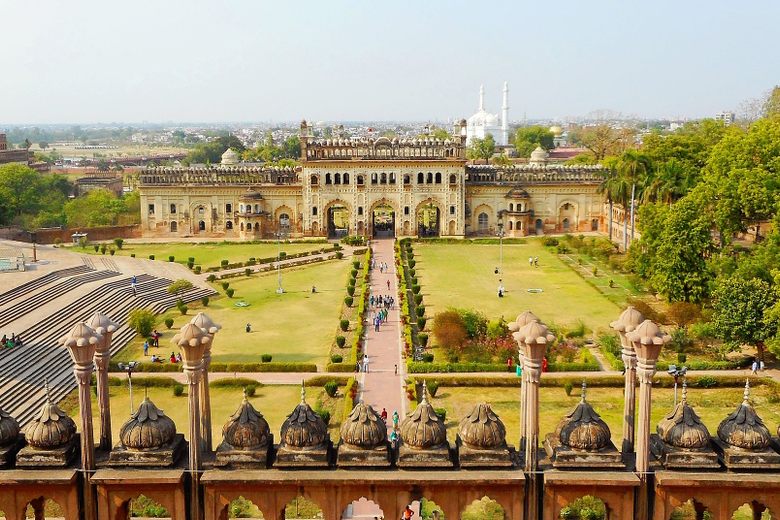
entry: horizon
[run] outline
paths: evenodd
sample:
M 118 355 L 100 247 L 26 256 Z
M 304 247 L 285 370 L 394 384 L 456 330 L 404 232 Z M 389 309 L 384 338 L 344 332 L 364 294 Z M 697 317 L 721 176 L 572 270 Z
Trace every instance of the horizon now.
M 722 111 L 738 112 L 740 104 L 759 97 L 777 83 L 779 75 L 756 50 L 773 47 L 773 21 L 780 17 L 780 5 L 764 0 L 754 0 L 750 9 L 724 2 L 678 4 L 669 0 L 638 6 L 615 5 L 606 0 L 588 3 L 562 2 L 554 12 L 540 6 L 501 2 L 476 7 L 466 2 L 399 3 L 357 9 L 345 1 L 306 5 L 292 15 L 284 2 L 240 2 L 226 7 L 202 1 L 154 3 L 147 0 L 127 5 L 108 5 L 91 0 L 68 6 L 49 0 L 34 14 L 17 2 L 3 6 L 7 40 L 16 46 L 4 59 L 5 74 L 0 79 L 0 124 L 16 126 L 55 124 L 278 124 L 302 120 L 350 122 L 443 122 L 467 117 L 476 111 L 479 87 L 484 84 L 486 111 L 500 112 L 502 83 L 508 80 L 511 123 L 530 120 L 563 121 L 606 110 L 637 120 L 685 120 L 711 117 Z

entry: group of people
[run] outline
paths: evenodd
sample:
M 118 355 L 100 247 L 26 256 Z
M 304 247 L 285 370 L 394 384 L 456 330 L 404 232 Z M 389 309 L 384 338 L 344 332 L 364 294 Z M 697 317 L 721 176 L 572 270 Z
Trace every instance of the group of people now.
M 182 362 L 182 358 L 180 353 L 171 352 L 169 359 L 170 363 L 174 363 L 174 364 Z M 154 354 L 150 357 L 152 362 L 160 363 L 164 363 L 164 359 L 161 357 Z
M 16 335 L 12 333 L 10 338 L 4 334 L 0 342 L 0 348 L 5 348 L 10 349 L 15 348 L 19 348 L 23 347 L 23 343 L 20 335 Z
M 752 374 L 756 375 L 758 370 L 765 370 L 765 363 L 763 360 L 759 361 L 755 359 L 754 360 L 751 366 L 751 370 Z
M 368 373 L 369 371 L 369 358 L 367 354 L 364 354 L 362 359 L 358 360 L 356 364 L 356 372 L 361 372 Z
M 369 299 L 370 306 L 372 309 L 371 317 L 375 331 L 380 332 L 380 326 L 387 321 L 390 309 L 391 309 L 394 303 L 394 298 L 391 296 L 379 296 L 375 297 L 372 295 Z
M 392 429 L 389 438 L 393 448 L 397 448 L 399 438 L 398 434 L 398 430 L 400 417 L 398 412 L 395 409 L 391 417 L 392 421 Z M 380 416 L 386 424 L 388 419 L 388 414 L 387 410 L 383 406 Z
M 144 342 L 143 349 L 144 356 L 148 356 L 148 351 L 150 347 L 159 348 L 159 338 L 163 335 L 155 329 L 154 329 L 150 337 Z
M 538 256 L 534 257 L 529 257 L 529 266 L 535 267 L 539 267 L 539 260 Z
M 379 262 L 379 265 L 380 273 L 383 273 L 388 272 L 388 264 L 385 262 Z M 376 268 L 377 263 L 376 263 L 375 259 L 372 258 L 371 262 L 371 266 L 370 266 L 372 270 Z

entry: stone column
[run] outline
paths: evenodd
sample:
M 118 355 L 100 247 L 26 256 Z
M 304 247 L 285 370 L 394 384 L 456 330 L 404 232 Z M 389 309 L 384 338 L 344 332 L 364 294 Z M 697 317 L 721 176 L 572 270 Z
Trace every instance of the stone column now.
M 211 349 L 214 336 L 221 328 L 221 326 L 213 322 L 209 316 L 200 311 L 190 322 L 199 327 L 209 336 L 210 340 L 207 344 L 205 349 L 199 387 L 200 391 L 200 419 L 202 443 L 202 448 L 204 452 L 213 452 L 213 447 L 211 421 L 210 396 L 208 370 L 209 370 L 211 361 Z
M 104 339 L 96 346 L 94 361 L 97 368 L 97 395 L 100 418 L 100 432 L 99 449 L 106 452 L 110 451 L 112 447 L 111 422 L 108 382 L 108 370 L 110 359 L 110 348 L 112 335 L 119 325 L 111 321 L 109 317 L 97 311 L 86 324 L 91 327 Z
M 622 358 L 625 368 L 624 405 L 624 413 L 622 451 L 623 455 L 634 452 L 635 424 L 635 406 L 636 398 L 635 394 L 636 384 L 636 354 L 631 343 L 625 335 L 635 330 L 644 320 L 644 316 L 632 306 L 628 306 L 618 319 L 609 325 L 619 333 L 622 350 Z
M 632 343 L 637 359 L 637 373 L 640 385 L 639 408 L 639 418 L 637 428 L 636 451 L 636 472 L 640 480 L 640 485 L 637 491 L 637 507 L 635 517 L 640 520 L 647 520 L 649 513 L 649 488 L 647 479 L 649 468 L 649 451 L 652 379 L 655 374 L 657 360 L 663 345 L 671 339 L 669 335 L 662 333 L 659 327 L 650 320 L 644 320 L 634 331 L 627 334 L 627 339 Z
M 95 489 L 90 480 L 95 468 L 93 430 L 90 387 L 93 368 L 93 358 L 98 344 L 104 339 L 85 323 L 80 323 L 73 328 L 70 333 L 61 339 L 61 344 L 67 348 L 74 364 L 74 373 L 78 384 L 80 413 L 82 421 L 80 438 L 81 462 L 84 474 L 83 503 L 85 520 L 95 520 L 97 517 Z
M 538 468 L 538 439 L 539 387 L 543 357 L 546 349 L 546 345 L 554 340 L 554 336 L 550 334 L 546 326 L 536 321 L 532 321 L 512 335 L 517 342 L 519 347 L 524 348 L 524 365 L 523 376 L 526 389 L 526 410 L 525 414 L 526 430 L 524 471 L 526 472 L 527 486 L 526 512 L 525 518 L 534 519 L 538 518 L 539 511 L 538 504 L 539 499 L 540 479 L 537 474 Z
M 521 378 L 520 403 L 520 438 L 518 450 L 524 453 L 526 440 L 526 402 L 527 398 L 526 393 L 527 388 L 525 371 L 524 369 Z M 508 325 L 509 330 L 514 333 L 518 331 L 529 323 L 536 321 L 541 321 L 530 311 L 525 311 L 517 316 L 516 320 Z M 524 345 L 518 344 L 518 363 L 524 368 Z
M 201 505 L 199 485 L 199 474 L 201 467 L 201 448 L 200 391 L 198 386 L 203 368 L 203 358 L 206 347 L 212 338 L 197 325 L 191 323 L 182 327 L 171 341 L 180 348 L 183 360 L 183 367 L 188 384 L 189 420 L 189 459 L 190 481 L 190 512 L 189 517 L 194 520 L 200 520 L 204 517 Z

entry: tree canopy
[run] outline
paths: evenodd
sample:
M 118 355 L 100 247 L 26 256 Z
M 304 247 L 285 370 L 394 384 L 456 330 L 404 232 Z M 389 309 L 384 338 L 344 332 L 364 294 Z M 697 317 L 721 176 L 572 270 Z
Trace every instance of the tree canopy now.
M 536 126 L 522 127 L 517 129 L 514 140 L 515 148 L 518 156 L 523 157 L 530 157 L 531 152 L 539 145 L 546 150 L 550 150 L 554 148 L 553 134 L 546 127 L 535 125 Z
M 486 162 L 494 155 L 496 146 L 495 141 L 492 135 L 488 134 L 485 138 L 474 138 L 470 146 L 468 147 L 467 152 L 468 157 L 475 160 L 482 159 Z

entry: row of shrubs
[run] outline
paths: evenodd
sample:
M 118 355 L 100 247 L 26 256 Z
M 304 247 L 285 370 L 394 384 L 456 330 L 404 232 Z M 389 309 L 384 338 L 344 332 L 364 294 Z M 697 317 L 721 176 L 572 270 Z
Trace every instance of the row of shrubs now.
M 368 248 L 363 250 L 363 261 L 357 260 L 352 260 L 352 268 L 349 273 L 344 301 L 346 307 L 352 307 L 358 301 L 353 315 L 355 322 L 349 357 L 345 364 L 344 357 L 340 354 L 335 353 L 331 355 L 331 361 L 326 368 L 328 372 L 353 372 L 357 362 L 359 354 L 362 349 L 362 338 L 364 331 L 364 318 L 370 287 L 369 280 L 370 274 L 371 252 Z M 339 328 L 335 338 L 336 346 L 342 349 L 346 344 L 346 337 L 340 333 L 349 331 L 350 321 L 342 315 L 339 324 Z M 359 293 L 356 293 L 358 275 L 362 281 L 360 285 Z
M 246 262 L 231 262 L 223 258 L 219 266 L 213 266 L 206 268 L 206 272 L 216 272 L 222 270 L 226 270 L 273 263 L 278 259 L 282 260 L 306 257 L 323 253 L 327 253 L 339 251 L 342 247 L 335 243 L 332 247 L 324 247 L 320 249 L 289 254 L 283 251 L 277 256 L 261 258 L 250 257 Z M 194 263 L 194 258 L 189 259 Z
M 458 362 L 438 362 L 416 361 L 407 361 L 407 371 L 410 373 L 450 373 L 473 372 L 507 372 L 507 365 L 500 363 Z M 599 364 L 592 362 L 579 363 L 575 362 L 568 363 L 563 362 L 558 363 L 550 363 L 548 366 L 548 372 L 595 372 L 600 370 Z M 428 359 L 433 359 L 431 354 Z
M 295 362 L 273 362 L 269 360 L 268 362 L 256 363 L 226 363 L 212 362 L 210 366 L 210 372 L 243 372 L 247 373 L 256 372 L 317 372 L 317 365 L 313 363 Z M 134 371 L 141 372 L 180 372 L 182 368 L 181 364 L 175 363 L 139 363 Z M 117 363 L 112 361 L 109 366 L 109 372 L 122 372 Z M 271 357 L 267 354 L 263 356 Z
M 347 381 L 344 390 L 344 401 L 342 423 L 344 423 L 352 410 L 355 404 L 359 387 L 357 380 L 353 377 L 350 377 Z
M 282 265 L 281 269 L 296 267 L 309 264 L 322 262 L 326 260 L 330 260 L 336 258 L 340 258 L 344 255 L 339 251 L 333 255 L 326 257 L 312 257 Z M 216 281 L 218 279 L 222 280 L 232 278 L 244 276 L 250 276 L 252 272 L 251 268 L 247 268 L 242 272 L 240 271 L 231 273 L 227 273 L 219 275 L 211 274 L 207 277 L 207 281 L 212 282 Z M 258 270 L 257 272 L 264 272 L 272 270 L 276 268 L 269 265 Z
M 430 238 L 415 238 L 415 242 L 424 243 L 451 244 L 470 244 L 495 245 L 499 244 L 499 239 L 495 238 L 466 238 L 462 239 L 458 238 L 453 238 L 434 237 Z M 503 238 L 502 242 L 505 244 L 527 244 L 527 239 L 523 238 Z

